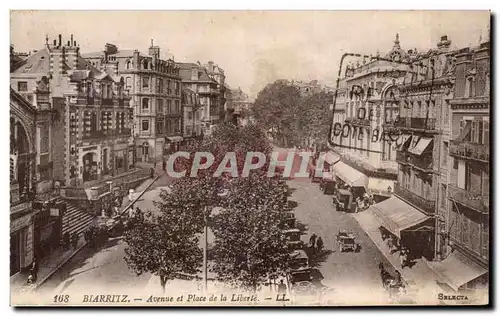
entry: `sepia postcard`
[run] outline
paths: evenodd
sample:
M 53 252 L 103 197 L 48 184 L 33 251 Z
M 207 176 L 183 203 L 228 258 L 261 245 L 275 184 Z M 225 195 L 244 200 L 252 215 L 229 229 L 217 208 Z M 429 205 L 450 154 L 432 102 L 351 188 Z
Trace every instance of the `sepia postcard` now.
M 489 11 L 11 11 L 10 80 L 10 292 L 12 306 L 228 306 L 485 306 L 490 304 L 490 101 L 491 55 Z

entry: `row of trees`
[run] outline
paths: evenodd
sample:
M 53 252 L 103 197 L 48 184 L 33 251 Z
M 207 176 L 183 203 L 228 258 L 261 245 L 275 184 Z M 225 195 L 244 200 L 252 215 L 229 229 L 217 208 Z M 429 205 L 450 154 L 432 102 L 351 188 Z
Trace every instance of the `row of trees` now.
M 173 279 L 180 273 L 197 274 L 202 266 L 202 251 L 199 247 L 199 237 L 208 222 L 215 236 L 212 252 L 212 267 L 218 278 L 235 286 L 256 289 L 259 284 L 268 279 L 271 275 L 283 273 L 287 267 L 289 253 L 284 236 L 279 227 L 286 217 L 286 213 L 289 209 L 287 201 L 288 187 L 284 181 L 277 177 L 271 178 L 267 177 L 268 159 L 262 168 L 251 171 L 249 177 L 231 177 L 227 172 L 221 177 L 212 177 L 215 171 L 227 152 L 236 152 L 237 168 L 240 175 L 247 152 L 261 152 L 270 157 L 271 146 L 264 133 L 257 127 L 253 125 L 237 127 L 229 122 L 216 127 L 211 135 L 188 150 L 192 152 L 199 151 L 210 152 L 216 158 L 211 168 L 200 170 L 197 177 L 185 177 L 174 180 L 170 194 L 162 191 L 159 201 L 155 202 L 159 212 L 148 217 L 125 234 L 125 240 L 127 244 L 125 259 L 131 269 L 140 274 L 150 272 L 160 277 L 163 290 L 169 280 Z M 193 162 L 191 159 L 184 159 L 177 168 L 189 170 Z M 212 216 L 212 210 L 217 207 L 221 209 Z M 221 190 L 226 192 L 225 197 L 220 194 Z
M 330 126 L 332 121 L 332 113 L 330 109 L 330 105 L 333 101 L 333 93 L 324 90 L 319 88 L 307 93 L 302 93 L 297 85 L 287 80 L 279 80 L 275 82 L 267 85 L 258 95 L 253 105 L 251 114 L 257 124 L 269 132 L 275 141 L 282 147 L 301 146 L 309 146 L 314 144 L 320 146 L 326 143 Z

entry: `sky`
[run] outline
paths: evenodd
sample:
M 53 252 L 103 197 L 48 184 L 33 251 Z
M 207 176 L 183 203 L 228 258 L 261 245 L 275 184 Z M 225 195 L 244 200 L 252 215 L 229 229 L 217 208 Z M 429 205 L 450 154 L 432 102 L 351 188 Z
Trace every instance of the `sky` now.
M 267 84 L 279 79 L 300 80 L 318 80 L 322 83 L 333 87 L 338 69 L 341 55 L 346 52 L 383 55 L 391 50 L 396 33 L 399 33 L 401 47 L 406 50 L 416 48 L 421 52 L 435 47 L 442 35 L 447 35 L 452 42 L 451 47 L 459 48 L 478 44 L 480 35 L 486 37 L 489 24 L 489 11 L 484 11 L 11 11 L 11 43 L 19 53 L 43 48 L 47 34 L 51 43 L 61 33 L 65 43 L 72 34 L 79 45 L 82 53 L 103 51 L 105 43 L 113 43 L 120 49 L 137 49 L 147 54 L 152 38 L 155 44 L 160 46 L 163 57 L 173 55 L 175 60 L 181 62 L 213 61 L 225 70 L 226 81 L 232 89 L 240 87 L 253 98 Z

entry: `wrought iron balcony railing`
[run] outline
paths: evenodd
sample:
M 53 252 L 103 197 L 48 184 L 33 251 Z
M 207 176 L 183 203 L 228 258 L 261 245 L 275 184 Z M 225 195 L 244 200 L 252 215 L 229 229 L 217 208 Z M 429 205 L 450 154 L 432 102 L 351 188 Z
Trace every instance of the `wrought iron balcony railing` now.
M 418 208 L 425 213 L 429 215 L 435 213 L 435 200 L 428 199 L 421 196 L 407 189 L 402 187 L 398 184 L 396 184 L 394 193 L 407 202 Z
M 484 195 L 473 193 L 468 190 L 460 188 L 458 186 L 450 184 L 448 187 L 448 197 L 452 200 L 465 206 L 469 208 L 477 211 L 481 213 L 489 213 L 489 195 Z
M 454 140 L 450 141 L 450 154 L 455 156 L 462 157 L 468 159 L 478 160 L 482 161 L 489 162 L 490 158 L 490 153 L 489 144 L 479 144 L 470 142 L 466 142 Z

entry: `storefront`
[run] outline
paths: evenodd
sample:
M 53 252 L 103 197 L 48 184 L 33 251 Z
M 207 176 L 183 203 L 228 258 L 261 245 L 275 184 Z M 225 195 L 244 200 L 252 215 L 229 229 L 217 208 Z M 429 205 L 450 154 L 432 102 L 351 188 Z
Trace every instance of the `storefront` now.
M 428 262 L 428 264 L 438 277 L 438 284 L 446 290 L 450 289 L 457 292 L 470 289 L 480 289 L 488 286 L 488 273 L 487 269 L 479 265 L 458 250 L 455 250 L 445 259 L 439 262 Z
M 11 220 L 10 227 L 10 274 L 11 276 L 25 269 L 30 266 L 33 260 L 34 228 L 34 215 L 32 211 L 30 213 Z M 17 213 L 29 211 L 32 207 L 31 202 L 27 202 L 11 207 L 11 213 Z
M 395 196 L 393 196 L 388 199 L 373 205 L 365 212 L 371 212 L 380 223 L 383 229 L 391 240 L 391 244 L 407 248 L 413 258 L 418 258 L 425 257 L 432 261 L 434 245 L 434 223 L 433 219 Z
M 113 147 L 114 159 L 114 175 L 120 174 L 127 170 L 128 170 L 128 143 L 124 143 L 120 144 L 116 144 L 114 148 Z
M 169 136 L 171 137 L 166 137 L 165 140 L 164 154 L 167 155 L 174 153 L 178 151 L 179 151 L 180 145 L 183 139 L 183 137 L 179 136 Z
M 62 229 L 62 220 L 65 210 L 65 203 L 56 203 L 53 201 L 49 201 L 44 203 L 34 203 L 33 206 L 38 212 L 34 218 L 34 244 L 37 245 L 33 255 L 38 258 L 42 258 L 58 247 L 62 237 L 61 233 Z

